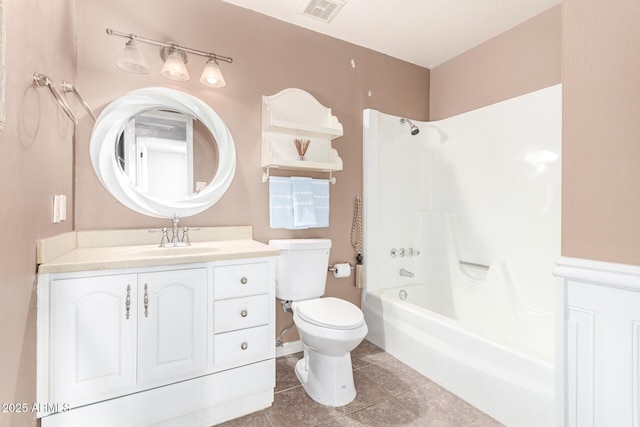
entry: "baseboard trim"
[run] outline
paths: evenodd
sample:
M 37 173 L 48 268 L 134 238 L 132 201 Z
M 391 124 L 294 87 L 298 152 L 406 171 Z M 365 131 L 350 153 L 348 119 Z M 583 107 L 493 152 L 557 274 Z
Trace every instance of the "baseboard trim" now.
M 280 357 L 285 356 L 303 351 L 303 346 L 301 340 L 290 342 L 285 342 L 282 347 L 276 347 L 276 357 Z

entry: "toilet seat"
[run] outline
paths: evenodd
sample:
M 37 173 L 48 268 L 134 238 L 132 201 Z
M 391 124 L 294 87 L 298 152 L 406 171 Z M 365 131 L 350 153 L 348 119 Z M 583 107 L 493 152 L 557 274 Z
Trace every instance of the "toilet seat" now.
M 356 306 L 348 301 L 332 297 L 325 297 L 302 301 L 294 303 L 294 308 L 296 313 L 300 319 L 317 326 L 333 329 L 345 330 L 357 328 L 364 324 L 364 316 L 361 310 Z

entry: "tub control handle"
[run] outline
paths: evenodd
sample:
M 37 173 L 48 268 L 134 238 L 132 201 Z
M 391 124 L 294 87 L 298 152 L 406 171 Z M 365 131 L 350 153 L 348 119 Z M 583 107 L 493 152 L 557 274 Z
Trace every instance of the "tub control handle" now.
M 243 309 L 240 314 L 242 316 L 240 317 L 246 318 L 248 315 L 248 311 L 245 309 Z
M 247 277 L 242 277 L 240 280 L 241 284 L 247 284 L 248 282 L 248 281 Z
M 243 342 L 241 345 L 241 349 L 244 350 L 246 350 L 248 348 L 248 344 L 247 342 Z

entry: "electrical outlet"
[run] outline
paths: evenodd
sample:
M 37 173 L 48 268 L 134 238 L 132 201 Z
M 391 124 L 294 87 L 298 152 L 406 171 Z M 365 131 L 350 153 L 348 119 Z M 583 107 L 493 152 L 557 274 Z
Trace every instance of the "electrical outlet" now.
M 203 190 L 205 189 L 207 183 L 202 181 L 196 181 L 195 184 L 195 192 L 198 193 Z

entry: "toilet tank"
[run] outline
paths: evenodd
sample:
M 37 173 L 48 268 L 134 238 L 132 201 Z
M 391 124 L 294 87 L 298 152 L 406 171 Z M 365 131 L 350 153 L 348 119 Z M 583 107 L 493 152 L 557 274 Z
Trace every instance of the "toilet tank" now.
M 317 298 L 323 295 L 325 291 L 331 243 L 331 239 L 283 239 L 279 240 L 269 240 L 268 245 L 280 249 L 281 253 L 278 258 L 276 270 L 276 297 L 281 300 L 296 301 Z

